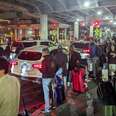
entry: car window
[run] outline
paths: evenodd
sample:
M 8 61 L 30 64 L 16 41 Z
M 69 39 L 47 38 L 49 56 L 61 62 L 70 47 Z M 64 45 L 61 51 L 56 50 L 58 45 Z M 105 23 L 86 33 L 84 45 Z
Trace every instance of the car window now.
M 24 51 L 23 52 L 19 54 L 18 58 L 22 60 L 31 60 L 29 61 L 40 60 L 41 59 L 42 53 L 38 52 Z
M 73 43 L 74 47 L 77 48 L 89 48 L 89 43 Z
M 16 47 L 20 44 L 21 44 L 25 47 L 23 48 L 30 47 L 37 45 L 37 42 L 14 42 L 12 45 L 12 47 Z
M 41 45 L 49 46 L 49 42 L 40 42 L 40 46 Z
M 25 48 L 27 47 L 31 47 L 37 45 L 37 42 L 22 42 Z

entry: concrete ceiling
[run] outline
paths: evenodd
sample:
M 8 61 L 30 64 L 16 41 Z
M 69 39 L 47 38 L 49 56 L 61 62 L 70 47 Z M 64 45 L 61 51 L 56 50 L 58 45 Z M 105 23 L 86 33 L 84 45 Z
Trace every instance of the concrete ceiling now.
M 116 14 L 116 0 L 0 0 L 0 18 L 7 19 L 15 19 L 19 18 L 26 19 L 30 19 L 34 18 L 35 19 L 39 19 L 40 15 L 43 14 L 48 14 L 49 16 L 49 17 L 57 19 L 58 21 L 67 23 L 74 22 L 77 18 L 89 20 L 98 18 L 101 19 L 110 19 L 115 18 Z M 88 1 L 90 2 L 90 6 L 85 8 L 84 3 Z M 97 15 L 98 10 L 99 11 L 102 11 L 102 15 Z

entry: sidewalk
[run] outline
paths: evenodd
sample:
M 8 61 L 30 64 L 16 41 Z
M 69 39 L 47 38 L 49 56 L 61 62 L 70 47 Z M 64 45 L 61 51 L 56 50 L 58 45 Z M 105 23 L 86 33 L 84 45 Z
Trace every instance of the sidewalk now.
M 89 94 L 93 99 L 97 99 L 96 90 L 97 86 L 95 82 L 92 81 L 88 83 L 89 90 L 85 93 L 81 94 L 74 93 L 71 89 L 71 88 L 68 89 L 66 97 L 66 103 L 57 108 L 56 110 L 51 112 L 49 115 L 50 116 L 87 116 L 86 111 L 87 113 L 87 104 L 91 101 L 90 98 L 88 102 L 87 96 L 89 92 Z M 103 111 L 102 113 L 103 109 L 101 105 L 100 107 L 100 104 L 94 104 L 94 110 L 93 108 L 94 112 L 94 116 L 99 116 L 103 116 Z M 35 111 L 32 115 L 33 116 L 45 116 L 45 115 L 41 113 L 41 109 L 39 109 Z M 93 116 L 93 115 L 87 115 L 89 116 Z M 90 109 L 90 111 L 89 114 L 91 111 Z

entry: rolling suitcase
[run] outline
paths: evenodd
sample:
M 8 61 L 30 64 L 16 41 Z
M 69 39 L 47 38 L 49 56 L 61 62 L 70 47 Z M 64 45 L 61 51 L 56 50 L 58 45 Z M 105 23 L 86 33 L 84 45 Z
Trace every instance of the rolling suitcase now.
M 79 71 L 77 71 L 73 70 L 72 73 L 72 80 L 73 90 L 79 92 L 83 93 L 84 92 L 86 91 L 85 80 L 84 78 L 85 74 L 85 70 L 82 68 L 80 68 Z

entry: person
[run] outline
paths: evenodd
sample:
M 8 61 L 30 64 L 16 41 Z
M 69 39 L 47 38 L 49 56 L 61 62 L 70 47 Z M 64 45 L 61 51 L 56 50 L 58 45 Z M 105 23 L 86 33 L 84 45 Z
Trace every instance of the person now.
M 4 50 L 0 45 L 0 56 L 1 58 L 4 54 Z
M 15 53 L 18 55 L 20 52 L 20 51 L 24 49 L 24 47 L 23 43 L 19 43 L 16 49 Z
M 97 47 L 95 43 L 93 41 L 90 45 L 91 51 L 90 55 L 92 59 L 93 58 L 97 56 Z
M 72 71 L 71 70 L 72 81 L 73 91 L 76 92 L 85 92 L 86 88 L 85 84 L 86 84 L 84 77 L 85 79 L 85 69 L 83 65 L 81 64 L 79 59 L 77 59 L 75 63 L 75 65 Z
M 7 57 L 9 60 L 11 49 L 11 48 L 9 44 L 6 46 L 4 53 L 5 52 L 6 59 Z
M 110 46 L 110 49 L 108 55 L 109 70 L 110 70 L 110 75 L 115 75 L 113 73 L 116 72 L 116 43 L 115 43 L 115 40 L 113 38 L 111 42 L 111 46 Z M 112 74 L 111 74 L 112 73 Z
M 69 71 L 73 70 L 75 65 L 75 63 L 77 59 L 81 59 L 80 53 L 76 52 L 75 49 L 74 45 L 72 45 L 70 46 L 69 57 Z
M 8 75 L 9 68 L 9 64 L 8 62 L 5 58 L 1 58 L 0 56 L 0 116 L 17 116 L 18 114 L 19 109 L 20 93 L 20 84 L 18 80 L 18 79 L 15 78 L 15 77 Z
M 68 63 L 68 59 L 67 56 L 63 51 L 63 49 L 61 45 L 59 45 L 56 53 L 54 56 L 54 59 L 58 68 L 59 68 L 58 71 L 61 67 L 63 71 L 63 78 L 64 82 L 65 90 L 67 89 L 67 71 L 68 67 L 67 69 L 68 65 L 67 67 Z
M 55 91 L 56 105 L 58 106 L 64 103 L 65 97 L 64 87 L 63 74 L 63 70 L 60 66 L 60 68 L 58 68 L 58 70 L 55 75 L 55 83 L 56 81 Z
M 50 111 L 50 97 L 48 96 L 50 96 L 49 92 L 50 94 L 50 89 L 49 88 L 51 83 L 55 76 L 55 71 L 56 71 L 55 67 L 55 63 L 52 57 L 52 56 L 49 55 L 49 49 L 47 48 L 43 48 L 42 53 L 43 58 L 42 63 L 42 68 L 40 70 L 42 74 L 42 83 L 44 95 L 45 105 L 45 113 L 49 113 Z

